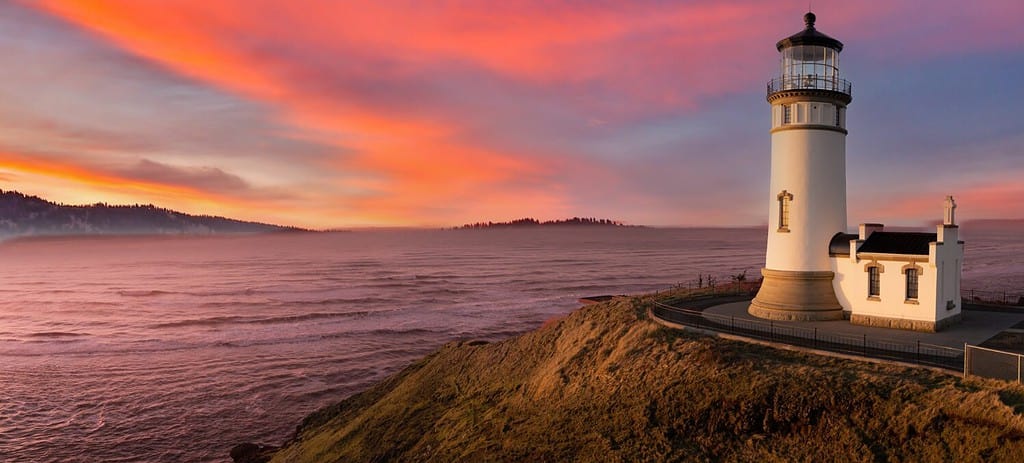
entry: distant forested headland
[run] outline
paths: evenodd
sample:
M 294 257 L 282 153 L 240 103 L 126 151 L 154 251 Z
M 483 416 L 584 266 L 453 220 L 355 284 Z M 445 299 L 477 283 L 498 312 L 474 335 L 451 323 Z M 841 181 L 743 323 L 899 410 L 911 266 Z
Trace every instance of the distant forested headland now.
M 202 234 L 225 233 L 250 233 L 284 231 L 297 231 L 301 229 L 204 215 L 191 215 L 150 205 L 110 205 L 103 203 L 88 205 L 67 205 L 54 203 L 35 196 L 30 196 L 14 191 L 0 191 L 0 237 L 43 235 L 153 234 Z
M 594 226 L 617 227 L 635 227 L 615 220 L 605 219 L 573 217 L 569 219 L 542 221 L 532 218 L 525 218 L 504 222 L 481 222 L 463 225 L 455 229 L 476 229 L 499 228 L 538 227 L 539 226 Z

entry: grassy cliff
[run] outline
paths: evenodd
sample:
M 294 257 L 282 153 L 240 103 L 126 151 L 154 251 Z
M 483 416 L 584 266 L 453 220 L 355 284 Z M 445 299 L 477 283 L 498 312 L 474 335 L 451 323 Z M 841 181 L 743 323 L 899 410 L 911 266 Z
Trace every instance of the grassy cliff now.
M 838 359 L 686 333 L 662 327 L 645 317 L 645 298 L 620 298 L 610 302 L 585 307 L 534 332 L 497 343 L 451 343 L 367 391 L 308 416 L 294 438 L 274 455 L 274 462 L 485 461 L 788 461 L 1024 461 L 1024 387 L 988 380 L 967 380 L 933 371 Z

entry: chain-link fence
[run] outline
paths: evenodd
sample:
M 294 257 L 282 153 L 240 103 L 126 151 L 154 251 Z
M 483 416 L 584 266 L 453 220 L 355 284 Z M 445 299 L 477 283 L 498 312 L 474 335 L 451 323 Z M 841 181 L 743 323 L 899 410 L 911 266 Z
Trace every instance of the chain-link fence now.
M 1022 378 L 1022 365 L 1024 365 L 1024 355 L 965 344 L 964 369 L 964 376 L 976 376 L 1021 382 Z

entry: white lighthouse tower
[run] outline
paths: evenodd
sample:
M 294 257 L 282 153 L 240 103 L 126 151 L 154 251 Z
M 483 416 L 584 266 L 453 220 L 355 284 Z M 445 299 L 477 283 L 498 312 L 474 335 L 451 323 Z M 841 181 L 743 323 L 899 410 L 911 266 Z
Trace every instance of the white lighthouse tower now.
M 804 15 L 805 29 L 776 43 L 781 56 L 780 75 L 767 83 L 767 100 L 771 107 L 771 175 L 769 197 L 769 224 L 766 260 L 761 288 L 748 310 L 755 316 L 778 320 L 830 320 L 843 318 L 843 311 L 833 288 L 833 274 L 828 251 L 830 240 L 838 233 L 847 231 L 845 158 L 846 126 L 845 110 L 851 99 L 851 83 L 841 78 L 839 60 L 842 43 L 816 30 L 814 13 Z

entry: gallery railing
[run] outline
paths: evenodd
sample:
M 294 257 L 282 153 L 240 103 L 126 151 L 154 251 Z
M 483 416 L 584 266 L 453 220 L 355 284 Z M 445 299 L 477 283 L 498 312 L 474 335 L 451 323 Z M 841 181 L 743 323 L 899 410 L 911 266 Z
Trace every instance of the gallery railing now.
M 807 75 L 796 75 L 782 76 L 771 79 L 767 84 L 767 93 L 770 95 L 779 91 L 808 89 L 834 91 L 848 95 L 852 95 L 852 84 L 848 81 L 844 79 L 836 77 L 809 74 Z
M 815 328 L 800 327 L 769 320 L 754 320 L 724 315 L 712 314 L 681 308 L 658 302 L 653 302 L 652 314 L 661 320 L 682 325 L 752 338 L 839 353 L 905 362 L 960 371 L 964 364 L 964 350 L 920 342 L 911 343 L 872 337 L 835 333 Z

